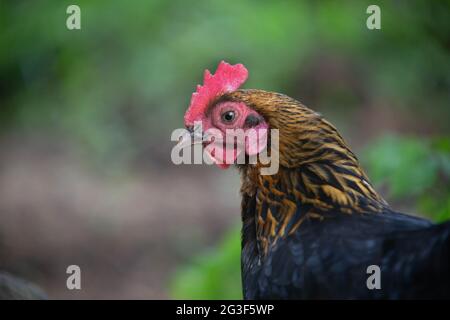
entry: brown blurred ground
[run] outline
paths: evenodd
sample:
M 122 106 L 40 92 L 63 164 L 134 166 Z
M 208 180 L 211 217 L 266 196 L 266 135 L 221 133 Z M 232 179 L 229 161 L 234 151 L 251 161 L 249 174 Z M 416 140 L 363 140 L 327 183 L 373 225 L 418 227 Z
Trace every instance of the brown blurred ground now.
M 222 231 L 239 218 L 238 178 L 235 172 L 216 172 L 215 168 L 191 166 L 166 168 L 141 172 L 120 178 L 103 177 L 83 167 L 77 159 L 57 143 L 42 141 L 37 138 L 9 137 L 0 142 L 0 201 L 1 225 L 0 269 L 5 269 L 26 277 L 41 285 L 52 298 L 167 298 L 167 284 L 169 276 L 179 262 L 215 241 Z M 78 264 L 82 271 L 82 291 L 68 291 L 65 286 L 67 265 Z

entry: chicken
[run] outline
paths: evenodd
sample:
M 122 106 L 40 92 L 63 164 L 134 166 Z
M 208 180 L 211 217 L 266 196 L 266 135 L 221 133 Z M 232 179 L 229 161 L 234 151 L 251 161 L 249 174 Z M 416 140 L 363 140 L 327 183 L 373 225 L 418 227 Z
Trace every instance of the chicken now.
M 243 294 L 245 299 L 381 299 L 450 298 L 450 223 L 435 225 L 427 220 L 394 211 L 376 191 L 361 167 L 357 158 L 333 125 L 318 114 L 290 97 L 277 93 L 251 89 L 239 89 L 248 77 L 247 69 L 242 65 L 230 65 L 222 61 L 214 76 L 206 70 L 203 86 L 199 86 L 184 117 L 185 125 L 192 135 L 199 136 L 212 129 L 225 133 L 229 129 L 258 130 L 270 129 L 265 143 L 268 147 L 272 129 L 278 129 L 279 139 L 278 148 L 270 152 L 279 152 L 279 170 L 273 175 L 262 175 L 261 170 L 268 165 L 261 162 L 237 164 L 242 178 L 242 246 L 241 261 Z M 239 151 L 239 144 L 226 145 L 220 140 L 208 156 L 222 168 L 228 168 L 231 163 L 224 161 L 226 154 L 235 162 L 241 151 L 250 156 L 247 139 Z M 379 285 L 374 288 L 369 285 L 371 275 L 369 271 L 372 266 L 379 268 Z M 206 149 L 212 141 L 206 139 L 203 143 Z M 201 123 L 202 132 L 198 132 L 196 123 Z

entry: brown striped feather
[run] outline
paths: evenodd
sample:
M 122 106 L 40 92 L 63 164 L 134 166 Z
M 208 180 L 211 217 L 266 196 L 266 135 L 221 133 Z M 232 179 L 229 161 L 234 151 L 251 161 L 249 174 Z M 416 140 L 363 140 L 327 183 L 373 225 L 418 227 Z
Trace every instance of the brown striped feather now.
M 242 174 L 242 182 L 241 193 L 247 196 L 256 196 L 256 235 L 259 249 L 266 253 L 269 246 L 274 244 L 278 238 L 286 237 L 295 232 L 301 232 L 301 224 L 307 219 L 322 219 L 334 214 L 380 213 L 388 205 L 374 189 L 360 165 L 357 159 L 335 127 L 320 115 L 290 97 L 281 94 L 259 90 L 238 90 L 220 97 L 221 101 L 226 100 L 243 102 L 264 117 L 270 128 L 279 129 L 279 151 L 280 168 L 277 174 L 270 176 L 259 175 L 261 164 L 240 166 Z

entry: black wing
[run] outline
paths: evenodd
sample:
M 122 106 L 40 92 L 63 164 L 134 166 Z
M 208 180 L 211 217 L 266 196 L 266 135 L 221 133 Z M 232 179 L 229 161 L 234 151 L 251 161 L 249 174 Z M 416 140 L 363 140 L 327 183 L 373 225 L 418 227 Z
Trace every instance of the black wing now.
M 450 265 L 450 224 L 433 225 L 426 220 L 403 214 L 389 211 L 379 214 L 354 214 L 350 215 L 339 213 L 322 221 L 316 219 L 306 220 L 294 235 L 279 241 L 260 264 L 256 264 L 245 275 L 247 283 L 245 297 L 250 298 L 305 299 L 366 299 L 375 298 L 379 299 L 432 298 L 450 298 L 450 282 L 448 274 Z M 379 266 L 381 273 L 381 289 L 369 290 L 367 286 L 368 273 L 367 268 L 371 265 Z

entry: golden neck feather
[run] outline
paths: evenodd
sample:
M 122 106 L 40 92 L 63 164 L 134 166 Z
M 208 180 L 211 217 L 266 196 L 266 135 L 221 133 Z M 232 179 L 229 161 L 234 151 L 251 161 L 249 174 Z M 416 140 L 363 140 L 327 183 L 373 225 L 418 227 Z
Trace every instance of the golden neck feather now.
M 320 115 L 309 109 L 297 101 L 284 95 L 258 90 L 238 90 L 226 96 L 226 99 L 243 102 L 253 108 L 265 118 L 271 128 L 279 129 L 279 151 L 280 169 L 275 175 L 260 175 L 258 166 L 249 165 L 241 167 L 243 180 L 241 192 L 249 197 L 256 197 L 255 212 L 257 238 L 261 245 L 266 248 L 268 243 L 275 243 L 277 238 L 286 236 L 296 231 L 304 220 L 310 218 L 323 218 L 331 214 L 344 214 L 381 212 L 388 205 L 374 189 L 360 166 L 357 158 L 334 127 Z

